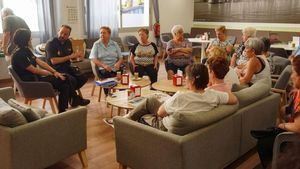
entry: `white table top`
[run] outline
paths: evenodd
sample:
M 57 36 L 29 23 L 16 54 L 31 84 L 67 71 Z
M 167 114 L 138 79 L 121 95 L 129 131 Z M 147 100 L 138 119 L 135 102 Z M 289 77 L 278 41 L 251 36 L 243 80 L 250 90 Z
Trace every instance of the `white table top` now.
M 188 41 L 194 43 L 209 43 L 212 41 L 210 40 L 204 40 L 200 38 L 188 38 Z
M 299 46 L 292 47 L 291 45 L 287 44 L 277 43 L 279 44 L 273 44 L 272 43 L 271 48 L 284 48 L 285 50 L 292 51 L 296 50 L 298 47 Z

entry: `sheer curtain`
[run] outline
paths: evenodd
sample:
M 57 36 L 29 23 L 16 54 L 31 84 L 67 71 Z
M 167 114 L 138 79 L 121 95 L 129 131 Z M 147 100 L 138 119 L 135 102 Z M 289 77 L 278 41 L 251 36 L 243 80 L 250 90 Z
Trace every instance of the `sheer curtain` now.
M 44 43 L 49 39 L 55 36 L 56 36 L 56 28 L 54 20 L 54 12 L 53 1 L 51 0 L 37 0 L 38 18 L 39 27 L 40 33 L 40 39 L 41 43 Z
M 118 36 L 119 14 L 119 10 L 118 8 L 120 0 L 87 0 L 87 10 L 88 8 L 87 15 L 87 28 L 88 38 L 98 38 L 99 36 L 99 28 L 102 26 L 109 26 L 112 32 L 110 36 L 114 37 Z

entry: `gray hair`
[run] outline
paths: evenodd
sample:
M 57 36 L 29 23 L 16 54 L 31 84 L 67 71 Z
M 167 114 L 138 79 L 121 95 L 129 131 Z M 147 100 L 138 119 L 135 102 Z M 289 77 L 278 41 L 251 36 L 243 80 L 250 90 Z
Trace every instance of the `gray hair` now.
M 245 48 L 249 48 L 254 50 L 256 55 L 261 55 L 264 48 L 264 43 L 262 42 L 263 41 L 257 38 L 248 38 L 248 39 L 245 43 Z
M 171 30 L 172 35 L 175 36 L 175 34 L 179 32 L 180 30 L 183 31 L 183 26 L 181 25 L 174 25 Z
M 256 29 L 252 27 L 247 27 L 243 29 L 242 32 L 242 33 L 248 37 L 256 37 Z
M 2 8 L 1 12 L 1 16 L 2 18 L 10 15 L 14 15 L 13 10 L 9 8 Z

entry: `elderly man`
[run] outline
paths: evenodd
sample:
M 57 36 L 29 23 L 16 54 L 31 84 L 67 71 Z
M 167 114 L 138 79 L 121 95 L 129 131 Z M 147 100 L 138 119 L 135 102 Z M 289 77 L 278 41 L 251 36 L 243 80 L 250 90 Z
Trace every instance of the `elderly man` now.
M 71 27 L 67 25 L 62 25 L 58 33 L 58 37 L 56 37 L 48 41 L 45 48 L 46 52 L 46 59 L 49 65 L 55 69 L 57 71 L 63 73 L 67 76 L 67 79 L 70 80 L 71 87 L 75 90 L 77 90 L 81 88 L 87 81 L 87 77 L 83 74 L 77 72 L 71 65 L 71 60 L 79 58 L 83 58 L 83 53 L 79 51 L 77 51 L 73 52 L 72 45 L 72 44 L 69 38 L 71 31 Z M 72 106 L 77 105 L 86 105 L 90 103 L 90 101 L 86 99 L 84 99 L 77 95 L 76 99 L 70 100 L 70 103 Z
M 2 42 L 2 49 L 6 57 L 6 61 L 10 61 L 10 57 L 15 49 L 16 47 L 14 43 L 13 42 L 13 36 L 17 29 L 22 28 L 24 28 L 30 30 L 28 26 L 25 21 L 21 18 L 15 15 L 14 15 L 13 11 L 9 8 L 3 8 L 1 11 L 2 27 L 3 31 Z

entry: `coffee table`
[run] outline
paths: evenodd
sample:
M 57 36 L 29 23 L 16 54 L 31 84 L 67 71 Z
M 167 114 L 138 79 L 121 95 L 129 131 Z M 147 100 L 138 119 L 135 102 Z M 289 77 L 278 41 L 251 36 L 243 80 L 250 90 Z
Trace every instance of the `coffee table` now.
M 173 85 L 173 81 L 171 80 L 160 80 L 152 84 L 152 88 L 153 88 L 160 91 L 173 94 L 177 92 L 178 91 L 187 91 L 188 89 L 185 85 L 181 86 L 175 86 Z
M 110 116 L 112 117 L 113 109 L 113 107 L 117 107 L 118 109 L 118 115 L 120 115 L 121 109 L 125 109 L 127 112 L 132 109 L 136 106 L 135 104 L 131 104 L 130 101 L 129 99 L 128 101 L 128 94 L 127 90 L 122 90 L 124 91 L 118 91 L 112 94 L 112 96 L 108 96 L 106 100 L 109 105 L 110 103 L 111 107 L 111 112 Z M 158 94 L 164 94 L 158 91 L 147 89 L 142 89 L 141 92 L 141 98 L 143 98 L 151 95 Z M 138 98 L 133 98 L 136 99 Z
M 120 90 L 129 89 L 130 87 L 130 85 L 138 85 L 142 87 L 145 87 L 150 85 L 151 83 L 151 82 L 148 77 L 137 78 L 139 79 L 135 80 L 135 79 L 130 77 L 129 80 L 129 84 L 127 85 L 123 85 L 120 83 L 118 83 L 118 85 L 112 88 L 116 90 Z

